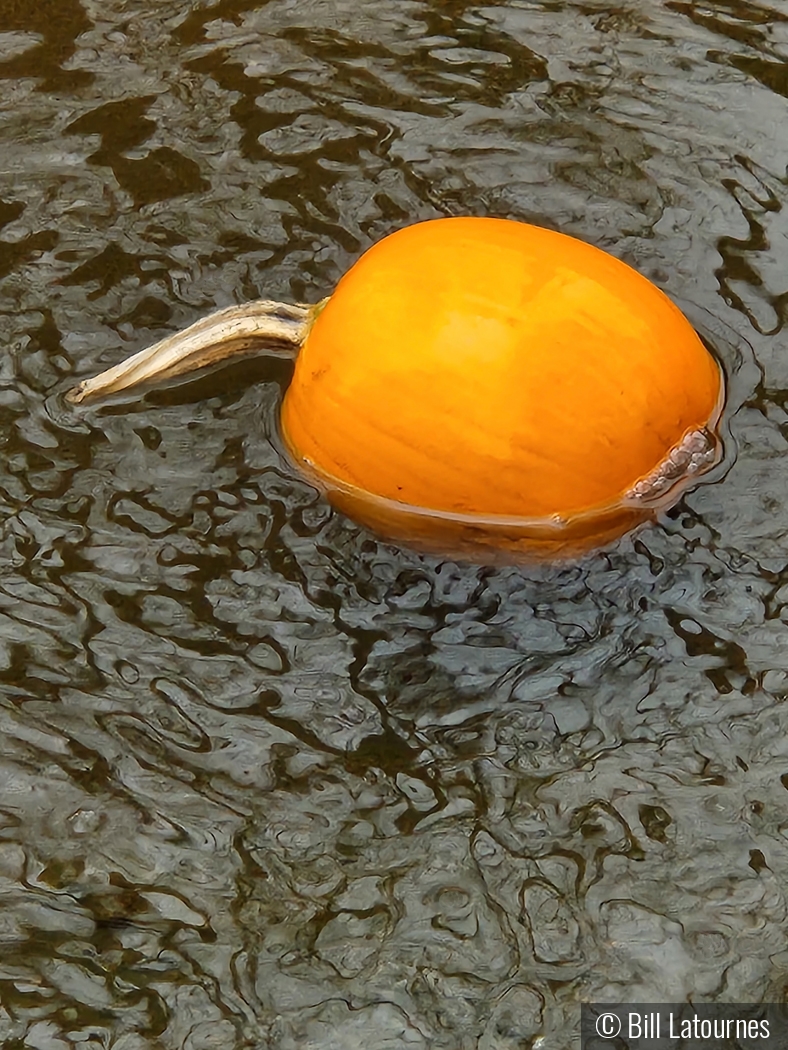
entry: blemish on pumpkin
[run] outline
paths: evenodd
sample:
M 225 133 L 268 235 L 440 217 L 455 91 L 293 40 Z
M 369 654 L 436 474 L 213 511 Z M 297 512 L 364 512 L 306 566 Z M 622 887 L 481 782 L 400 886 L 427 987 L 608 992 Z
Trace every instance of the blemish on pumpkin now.
M 648 476 L 640 480 L 625 494 L 625 498 L 644 504 L 662 498 L 678 483 L 708 470 L 718 462 L 720 457 L 720 443 L 712 431 L 706 426 L 695 430 L 688 431 L 681 440 Z

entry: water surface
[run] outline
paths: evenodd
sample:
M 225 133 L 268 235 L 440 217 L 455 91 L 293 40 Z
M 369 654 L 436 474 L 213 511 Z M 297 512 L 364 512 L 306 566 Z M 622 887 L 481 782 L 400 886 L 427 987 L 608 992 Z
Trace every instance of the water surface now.
M 470 2 L 466 0 L 226 0 L 197 6 L 161 0 L 0 0 L 0 336 L 0 1043 L 15 1048 L 414 1050 L 562 1050 L 576 1042 L 580 999 L 782 1001 L 788 978 L 788 628 L 788 354 L 783 329 L 788 298 L 788 12 L 751 2 Z M 371 242 L 409 222 L 454 213 L 526 219 L 582 237 L 628 261 L 676 298 L 724 361 L 731 384 L 724 465 L 658 523 L 574 564 L 516 569 L 463 565 L 388 546 L 338 514 L 282 460 L 274 424 L 291 365 L 265 358 L 133 402 L 75 411 L 62 398 L 72 384 L 218 307 L 260 296 L 317 301 Z

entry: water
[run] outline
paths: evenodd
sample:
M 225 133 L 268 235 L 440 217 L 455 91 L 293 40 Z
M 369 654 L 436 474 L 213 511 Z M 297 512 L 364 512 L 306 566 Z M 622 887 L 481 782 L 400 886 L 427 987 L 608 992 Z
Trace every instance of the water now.
M 188 8 L 171 0 L 0 0 L 2 175 L 0 179 L 0 550 L 0 1041 L 7 1048 L 489 1050 L 576 1045 L 580 999 L 782 1001 L 787 983 L 788 553 L 788 356 L 786 348 L 788 13 L 782 5 L 719 0 L 702 4 L 427 0 L 227 0 Z M 676 298 L 723 359 L 730 380 L 725 463 L 657 524 L 573 565 L 496 569 L 431 559 L 382 543 L 332 510 L 280 457 L 274 422 L 291 365 L 262 359 L 129 403 L 76 411 L 62 400 L 71 385 L 215 308 L 258 296 L 317 302 L 368 244 L 409 221 L 460 212 L 526 219 L 581 236 L 627 260 Z

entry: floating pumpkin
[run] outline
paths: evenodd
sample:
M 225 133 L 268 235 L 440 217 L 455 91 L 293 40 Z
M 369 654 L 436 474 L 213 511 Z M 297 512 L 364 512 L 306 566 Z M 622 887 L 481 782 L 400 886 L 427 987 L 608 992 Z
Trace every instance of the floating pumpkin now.
M 146 378 L 170 376 L 261 345 L 298 347 L 295 371 L 282 408 L 282 433 L 291 457 L 346 512 L 384 534 L 419 546 L 479 557 L 573 553 L 618 536 L 675 499 L 691 480 L 718 460 L 718 445 L 713 431 L 723 398 L 720 369 L 679 309 L 642 275 L 612 256 L 576 239 L 524 223 L 488 218 L 449 218 L 418 223 L 388 236 L 368 250 L 341 280 L 332 296 L 316 307 L 288 306 L 264 301 L 219 312 L 75 389 L 71 400 L 122 390 Z

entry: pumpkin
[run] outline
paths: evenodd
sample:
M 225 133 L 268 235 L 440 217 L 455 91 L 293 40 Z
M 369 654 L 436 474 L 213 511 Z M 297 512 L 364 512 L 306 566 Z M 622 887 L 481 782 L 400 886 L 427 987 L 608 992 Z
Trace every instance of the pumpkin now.
M 418 223 L 394 233 L 370 248 L 345 275 L 329 298 L 313 309 L 264 303 L 223 312 L 236 318 L 235 343 L 247 349 L 255 336 L 238 337 L 238 324 L 257 306 L 285 330 L 279 337 L 300 347 L 281 414 L 282 436 L 292 458 L 342 509 L 385 535 L 424 547 L 479 557 L 573 553 L 618 536 L 670 502 L 719 457 L 713 428 L 721 407 L 723 385 L 719 367 L 680 310 L 648 280 L 620 260 L 580 240 L 525 223 L 491 218 L 448 218 Z M 202 336 L 188 358 L 202 364 L 230 337 Z M 100 386 L 100 378 L 83 385 L 74 400 L 120 386 Z M 161 344 L 175 358 L 188 331 Z M 274 334 L 261 320 L 255 331 L 263 338 Z M 152 362 L 162 358 L 163 350 L 153 348 Z

